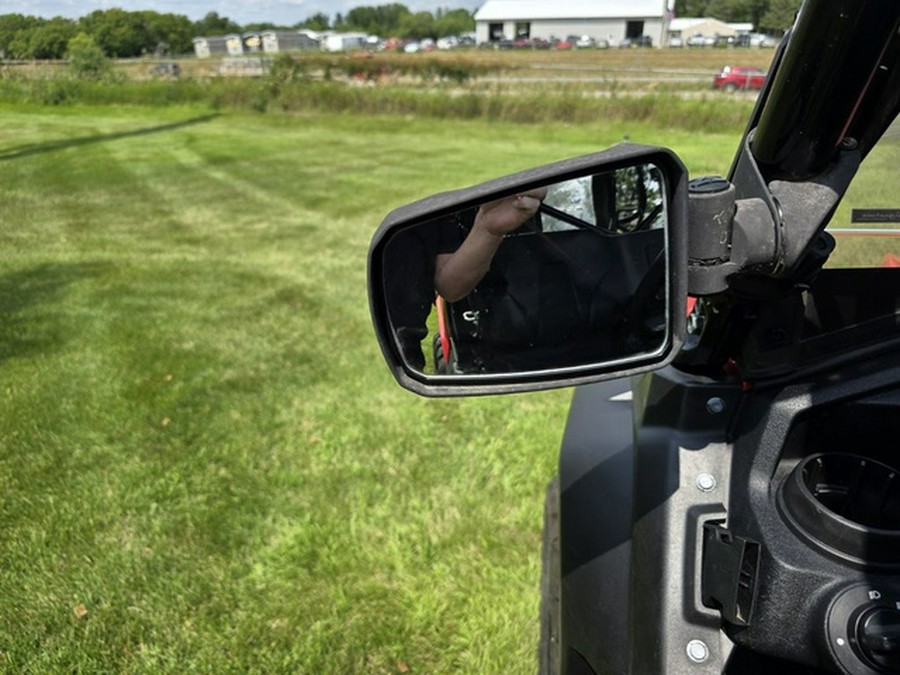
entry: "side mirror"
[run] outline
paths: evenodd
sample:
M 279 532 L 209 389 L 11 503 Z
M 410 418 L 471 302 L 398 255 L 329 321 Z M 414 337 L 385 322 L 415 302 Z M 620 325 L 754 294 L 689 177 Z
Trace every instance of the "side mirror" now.
M 424 395 L 462 395 L 537 390 L 617 378 L 662 367 L 676 357 L 685 330 L 687 171 L 676 155 L 665 149 L 623 144 L 604 152 L 568 160 L 409 204 L 389 214 L 376 233 L 369 251 L 369 294 L 373 321 L 385 357 L 400 385 Z

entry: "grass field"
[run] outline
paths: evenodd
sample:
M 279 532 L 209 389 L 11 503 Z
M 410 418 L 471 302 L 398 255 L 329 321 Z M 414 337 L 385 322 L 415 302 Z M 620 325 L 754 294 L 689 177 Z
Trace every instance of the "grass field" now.
M 5 189 L 0 204 L 0 520 L 0 672 L 263 673 L 523 673 L 535 670 L 541 513 L 544 486 L 553 474 L 570 392 L 451 401 L 420 399 L 397 388 L 379 356 L 368 318 L 364 271 L 368 240 L 383 215 L 403 202 L 545 162 L 600 149 L 623 139 L 671 145 L 695 173 L 725 172 L 741 129 L 714 134 L 660 129 L 645 123 L 521 126 L 481 121 L 437 121 L 403 116 L 219 114 L 206 107 L 107 108 L 6 105 L 1 108 L 0 161 Z

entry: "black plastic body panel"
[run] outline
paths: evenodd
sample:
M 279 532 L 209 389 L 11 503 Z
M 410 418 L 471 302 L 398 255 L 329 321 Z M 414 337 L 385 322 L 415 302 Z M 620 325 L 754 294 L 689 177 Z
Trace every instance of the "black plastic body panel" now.
M 852 613 L 838 604 L 850 592 L 900 599 L 900 549 L 892 566 L 860 564 L 817 545 L 794 528 L 779 496 L 786 478 L 801 459 L 810 455 L 851 451 L 897 467 L 900 457 L 891 439 L 900 434 L 900 355 L 885 355 L 797 382 L 748 389 L 739 382 L 716 383 L 688 376 L 672 368 L 631 380 L 582 387 L 575 394 L 560 456 L 560 510 L 562 578 L 560 639 L 563 673 L 629 674 L 744 673 L 764 668 L 774 672 L 875 674 L 852 651 L 847 624 Z M 725 528 L 743 541 L 752 542 L 759 573 L 744 626 L 724 621 L 719 609 L 702 604 L 703 529 L 708 524 Z M 706 651 L 702 662 L 691 661 L 687 646 L 700 641 Z
M 699 573 L 701 524 L 725 516 L 722 500 L 726 484 L 704 494 L 694 486 L 699 472 L 722 476 L 723 444 L 727 415 L 708 413 L 707 400 L 717 398 L 729 409 L 736 405 L 739 388 L 686 381 L 678 371 L 668 369 L 632 380 L 620 380 L 579 388 L 574 396 L 560 455 L 561 635 L 562 673 L 583 673 L 586 663 L 595 673 L 675 673 L 685 649 L 670 650 L 665 643 L 702 635 L 718 641 L 717 613 L 699 606 L 700 588 L 691 582 L 688 599 L 683 596 L 683 578 L 692 579 Z
M 601 672 L 623 672 L 627 662 L 628 621 L 627 616 L 630 571 L 633 492 L 633 450 L 631 382 L 625 379 L 581 387 L 575 392 L 563 441 L 559 467 L 560 491 L 561 622 L 563 639 L 561 645 L 562 673 L 583 667 L 582 660 Z M 569 648 L 581 653 L 582 659 L 569 653 Z

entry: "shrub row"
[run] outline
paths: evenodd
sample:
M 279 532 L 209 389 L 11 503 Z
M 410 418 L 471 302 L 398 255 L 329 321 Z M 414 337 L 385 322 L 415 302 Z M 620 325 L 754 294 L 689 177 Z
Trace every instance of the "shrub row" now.
M 347 55 L 317 54 L 305 54 L 299 57 L 284 53 L 277 57 L 273 68 L 274 72 L 289 70 L 295 74 L 319 75 L 327 79 L 341 76 L 355 79 L 378 80 L 388 78 L 406 78 L 421 82 L 446 81 L 463 84 L 482 76 L 511 68 L 511 66 L 485 60 L 476 61 L 469 58 L 410 58 L 406 55 L 378 54 L 377 56 L 364 52 Z

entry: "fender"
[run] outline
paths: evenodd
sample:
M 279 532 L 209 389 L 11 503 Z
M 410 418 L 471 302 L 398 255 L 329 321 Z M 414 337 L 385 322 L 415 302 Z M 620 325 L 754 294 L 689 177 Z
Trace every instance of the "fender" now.
M 627 611 L 630 579 L 631 537 L 634 501 L 632 381 L 627 378 L 582 387 L 575 390 L 561 446 L 559 466 L 560 611 L 562 672 L 590 673 L 587 663 L 593 664 L 603 672 L 624 672 L 626 668 L 628 632 Z

